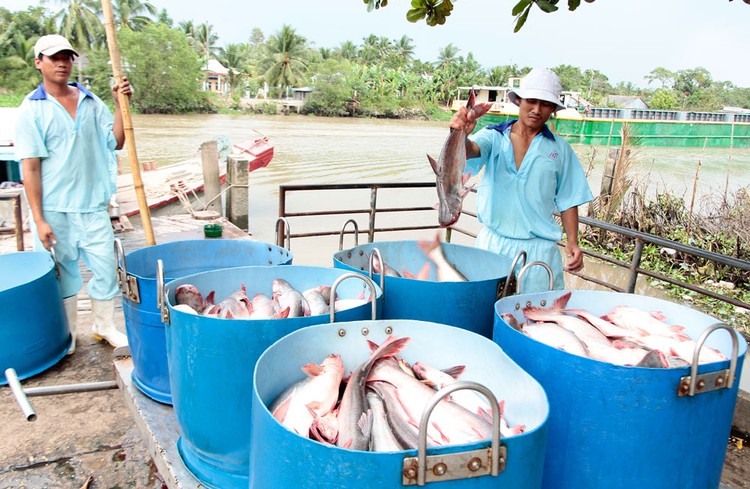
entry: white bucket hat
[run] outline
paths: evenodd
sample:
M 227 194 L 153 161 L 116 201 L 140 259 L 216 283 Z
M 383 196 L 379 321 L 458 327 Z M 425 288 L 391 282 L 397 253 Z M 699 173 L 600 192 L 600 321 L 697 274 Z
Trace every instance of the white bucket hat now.
M 76 57 L 78 54 L 73 48 L 70 43 L 65 37 L 55 34 L 42 36 L 38 39 L 34 47 L 34 52 L 35 58 L 38 58 L 40 54 L 47 56 L 52 56 L 61 51 L 71 51 Z
M 534 99 L 541 100 L 553 103 L 557 106 L 556 110 L 565 108 L 560 99 L 562 87 L 559 77 L 551 70 L 546 68 L 534 68 L 521 80 L 520 87 L 509 92 L 508 97 L 513 104 L 519 106 L 519 98 L 526 99 Z

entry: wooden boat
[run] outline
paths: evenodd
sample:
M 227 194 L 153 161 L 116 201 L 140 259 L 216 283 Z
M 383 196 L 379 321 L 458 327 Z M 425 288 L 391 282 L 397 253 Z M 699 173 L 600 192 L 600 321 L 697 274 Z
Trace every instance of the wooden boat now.
M 248 158 L 248 171 L 252 171 L 267 166 L 274 156 L 274 146 L 269 141 L 267 137 L 261 137 L 234 144 L 232 149 L 234 154 Z
M 200 196 L 204 189 L 203 165 L 199 157 L 185 162 L 158 168 L 151 162 L 144 162 L 141 175 L 149 209 L 157 210 L 179 201 L 187 211 L 202 210 Z M 233 144 L 229 156 L 240 159 L 248 159 L 248 171 L 253 171 L 267 166 L 273 158 L 274 146 L 267 137 L 263 136 Z M 117 202 L 119 206 L 115 213 L 121 216 L 132 217 L 140 212 L 131 173 L 126 173 L 118 176 Z M 227 173 L 226 157 L 219 157 L 219 172 L 220 184 L 225 185 Z M 199 208 L 191 209 L 196 203 Z

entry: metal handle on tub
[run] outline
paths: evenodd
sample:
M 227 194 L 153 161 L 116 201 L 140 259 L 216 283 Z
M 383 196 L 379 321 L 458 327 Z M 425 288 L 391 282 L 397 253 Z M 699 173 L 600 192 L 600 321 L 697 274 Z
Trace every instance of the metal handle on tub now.
M 290 225 L 287 219 L 283 217 L 279 217 L 275 223 L 276 237 L 276 245 L 283 246 L 279 239 L 279 224 L 284 222 L 284 227 L 286 246 L 284 247 L 288 250 L 291 250 L 291 234 Z
M 408 457 L 403 460 L 402 484 L 423 486 L 428 482 L 444 481 L 471 478 L 486 475 L 496 476 L 505 469 L 505 463 L 507 459 L 507 447 L 500 447 L 500 412 L 499 405 L 495 396 L 488 388 L 479 383 L 466 381 L 458 381 L 441 389 L 433 396 L 424 409 L 420 422 L 417 457 Z M 462 389 L 475 390 L 486 397 L 492 409 L 492 436 L 490 448 L 485 448 L 464 452 L 427 456 L 426 452 L 428 423 L 433 410 L 441 400 L 453 392 Z
M 343 251 L 343 245 L 344 233 L 348 223 L 352 223 L 354 228 L 355 246 L 358 246 L 358 226 L 357 222 L 353 219 L 348 219 L 344 224 L 340 232 L 339 239 L 339 251 Z
M 512 262 L 508 273 L 504 282 L 503 287 L 502 293 L 498 295 L 498 299 L 500 298 L 507 297 L 510 287 L 510 285 L 513 280 L 515 269 L 518 263 L 522 260 L 522 269 L 526 264 L 527 258 L 527 254 L 523 249 L 517 253 Z
M 169 325 L 169 311 L 166 305 L 166 301 L 165 278 L 163 261 L 161 259 L 157 259 L 156 278 L 156 291 L 157 307 L 161 312 L 161 320 L 167 325 Z
M 372 304 L 372 320 L 377 320 L 377 300 L 375 286 L 371 279 L 359 273 L 349 273 L 342 275 L 335 280 L 331 287 L 331 298 L 330 300 L 332 303 L 329 309 L 330 313 L 330 323 L 335 323 L 335 303 L 336 291 L 340 283 L 349 278 L 356 278 L 365 282 L 370 289 L 370 301 Z
M 140 297 L 138 283 L 136 277 L 129 275 L 127 271 L 126 259 L 121 241 L 118 237 L 114 242 L 118 285 L 125 296 L 126 299 L 136 303 L 140 303 Z
M 737 335 L 731 327 L 724 323 L 715 323 L 703 331 L 696 343 L 694 350 L 690 376 L 683 376 L 680 380 L 678 387 L 678 397 L 682 397 L 687 395 L 691 396 L 723 388 L 732 388 L 734 384 L 737 364 L 739 347 Z M 709 335 L 718 329 L 723 329 L 729 332 L 732 339 L 732 350 L 729 369 L 710 372 L 698 375 L 698 370 L 700 351 Z
M 379 263 L 381 268 L 379 275 L 380 275 L 380 286 L 382 291 L 384 292 L 385 263 L 384 263 L 381 252 L 378 248 L 373 248 L 368 260 L 369 268 L 369 278 L 372 279 L 374 274 L 374 258 L 377 257 Z
M 531 268 L 535 266 L 540 266 L 544 268 L 547 272 L 549 277 L 549 291 L 554 290 L 554 275 L 550 266 L 544 262 L 540 261 L 534 261 L 524 266 L 523 266 L 518 275 L 516 287 L 516 294 L 520 294 L 522 279 L 523 275 Z
M 60 279 L 60 272 L 58 262 L 56 257 L 55 246 L 53 243 L 50 247 L 50 253 L 54 263 L 54 267 L 56 275 L 57 280 L 59 281 Z

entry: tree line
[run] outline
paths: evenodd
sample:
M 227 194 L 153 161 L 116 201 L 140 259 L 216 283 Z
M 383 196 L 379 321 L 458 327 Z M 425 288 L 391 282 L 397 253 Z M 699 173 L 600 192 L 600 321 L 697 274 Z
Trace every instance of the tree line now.
M 269 36 L 256 26 L 248 32 L 247 42 L 220 44 L 220 36 L 211 24 L 186 21 L 176 24 L 165 9 L 157 10 L 152 4 L 138 0 L 113 0 L 112 5 L 124 70 L 139 93 L 133 100 L 134 108 L 143 113 L 173 113 L 217 110 L 222 107 L 239 107 L 242 97 L 255 97 L 264 86 L 270 87 L 270 97 L 283 97 L 294 87 L 315 87 L 305 104 L 305 112 L 331 116 L 409 117 L 435 117 L 455 97 L 459 86 L 484 85 L 506 85 L 509 77 L 524 76 L 531 68 L 513 64 L 485 68 L 469 52 L 465 56 L 453 43 L 440 48 L 437 62 L 427 62 L 416 58 L 414 41 L 406 35 L 397 40 L 372 34 L 362 38 L 361 42 L 346 41 L 335 47 L 317 47 L 288 24 Z M 60 10 L 51 10 L 42 5 L 15 12 L 0 7 L 0 94 L 16 95 L 9 100 L 17 101 L 39 83 L 40 78 L 34 67 L 33 46 L 40 35 L 55 33 L 65 35 L 83 56 L 76 65 L 75 76 L 98 93 L 108 93 L 112 76 L 102 21 L 101 6 L 97 0 L 59 0 Z M 565 90 L 576 91 L 595 106 L 607 106 L 607 95 L 639 96 L 654 109 L 714 111 L 726 106 L 750 107 L 750 88 L 735 87 L 731 82 L 714 80 L 705 68 L 684 69 L 674 72 L 658 67 L 647 74 L 648 88 L 640 88 L 629 82 L 612 85 L 606 75 L 597 70 L 561 65 L 553 68 L 560 76 Z M 203 91 L 203 69 L 213 57 L 228 68 L 229 98 Z

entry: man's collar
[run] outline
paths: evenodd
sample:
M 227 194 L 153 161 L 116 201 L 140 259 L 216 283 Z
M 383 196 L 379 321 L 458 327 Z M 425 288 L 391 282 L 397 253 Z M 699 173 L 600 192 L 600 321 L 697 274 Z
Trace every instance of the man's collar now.
M 31 100 L 44 100 L 48 98 L 48 96 L 43 83 L 40 84 L 30 97 Z M 76 82 L 71 82 L 67 85 L 74 86 L 80 90 L 85 96 L 93 98 L 93 94 L 85 87 Z
M 490 125 L 485 128 L 487 129 L 493 129 L 498 131 L 504 133 L 518 120 L 511 120 L 498 124 Z M 545 137 L 555 142 L 555 136 L 545 123 L 541 130 L 541 134 Z

